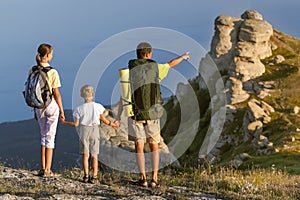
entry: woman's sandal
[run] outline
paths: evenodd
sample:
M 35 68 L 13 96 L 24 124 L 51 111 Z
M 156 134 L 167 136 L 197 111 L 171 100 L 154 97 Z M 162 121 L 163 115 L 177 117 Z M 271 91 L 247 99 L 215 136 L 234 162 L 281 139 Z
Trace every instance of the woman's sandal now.
M 153 188 L 157 187 L 155 188 L 157 188 L 161 186 L 159 182 L 152 179 L 150 183 L 150 186 Z
M 57 177 L 59 176 L 51 171 L 47 172 L 44 172 L 44 173 L 43 177 L 47 178 L 48 177 Z

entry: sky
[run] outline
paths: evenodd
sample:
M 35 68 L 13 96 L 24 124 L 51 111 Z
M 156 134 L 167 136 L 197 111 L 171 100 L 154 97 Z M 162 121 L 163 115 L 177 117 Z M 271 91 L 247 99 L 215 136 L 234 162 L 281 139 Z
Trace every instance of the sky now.
M 214 31 L 214 19 L 220 15 L 228 15 L 238 17 L 246 10 L 256 10 L 276 29 L 300 39 L 300 29 L 298 21 L 300 17 L 300 2 L 295 0 L 274 0 L 270 1 L 252 0 L 184 0 L 153 0 L 149 1 L 139 0 L 111 0 L 107 1 L 93 0 L 84 1 L 58 0 L 45 1 L 41 0 L 0 0 L 0 67 L 1 71 L 0 78 L 0 123 L 29 119 L 33 116 L 32 111 L 25 103 L 21 93 L 23 89 L 28 71 L 35 63 L 35 57 L 38 46 L 42 43 L 50 43 L 54 49 L 54 57 L 50 64 L 58 70 L 63 85 L 60 89 L 65 109 L 73 109 L 73 94 L 79 89 L 74 87 L 78 73 L 99 48 L 107 49 L 106 54 L 97 54 L 98 61 L 94 61 L 95 68 L 102 72 L 98 83 L 94 85 L 96 89 L 96 100 L 104 105 L 116 104 L 118 93 L 112 95 L 118 84 L 118 70 L 127 66 L 128 59 L 133 59 L 135 55 L 133 50 L 137 44 L 133 43 L 125 48 L 124 53 L 114 57 L 106 66 L 101 65 L 107 54 L 116 54 L 115 48 L 119 48 L 117 44 L 113 48 L 108 44 L 114 44 L 114 39 L 127 34 L 134 30 L 147 29 L 147 27 L 156 27 L 160 34 L 145 35 L 145 41 L 151 40 L 154 44 L 161 42 L 163 49 L 153 50 L 153 58 L 161 63 L 166 62 L 186 51 L 190 51 L 192 59 L 200 60 L 202 56 L 179 41 L 163 38 L 164 30 L 175 32 L 193 40 L 202 46 L 204 50 L 209 51 L 211 41 Z M 165 89 L 165 95 L 173 94 L 179 81 L 178 74 L 187 79 L 197 76 L 197 70 L 187 62 L 183 62 L 166 78 L 174 87 Z M 87 84 L 90 78 L 89 74 L 86 78 Z M 99 76 L 99 72 L 95 70 L 95 74 Z M 138 38 L 142 38 L 139 34 Z

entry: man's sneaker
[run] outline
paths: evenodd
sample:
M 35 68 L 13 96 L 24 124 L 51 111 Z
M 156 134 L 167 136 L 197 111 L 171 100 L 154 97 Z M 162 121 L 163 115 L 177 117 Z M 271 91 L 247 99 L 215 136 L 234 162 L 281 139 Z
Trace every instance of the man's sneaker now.
M 89 175 L 84 175 L 83 180 L 82 179 L 83 183 L 88 183 L 89 181 Z
M 144 187 L 148 187 L 148 184 L 146 180 L 142 179 L 140 179 L 137 183 L 139 186 Z
M 160 183 L 159 182 L 152 179 L 150 183 L 150 186 L 153 188 L 157 187 L 156 188 L 160 187 Z
M 98 177 L 96 176 L 94 176 L 90 178 L 89 182 L 93 184 L 97 184 L 98 182 Z

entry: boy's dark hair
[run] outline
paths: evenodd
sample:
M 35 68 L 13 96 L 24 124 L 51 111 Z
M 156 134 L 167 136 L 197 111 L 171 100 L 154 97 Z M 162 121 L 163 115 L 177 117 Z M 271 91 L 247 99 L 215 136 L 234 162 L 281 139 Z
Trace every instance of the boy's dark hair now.
M 139 44 L 138 45 L 136 49 L 137 58 L 140 59 L 144 58 L 146 54 L 151 53 L 152 51 L 152 47 L 149 43 L 145 42 L 143 42 Z

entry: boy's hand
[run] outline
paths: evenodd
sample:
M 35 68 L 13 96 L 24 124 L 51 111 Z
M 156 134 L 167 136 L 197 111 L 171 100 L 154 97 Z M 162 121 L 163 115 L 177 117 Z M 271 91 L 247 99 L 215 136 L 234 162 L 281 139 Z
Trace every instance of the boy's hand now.
M 116 122 L 111 122 L 111 126 L 116 129 L 117 127 L 118 129 L 120 125 L 119 121 L 114 121 Z
M 190 59 L 189 52 L 184 53 L 182 56 L 181 54 L 182 59 L 187 60 L 189 60 Z

